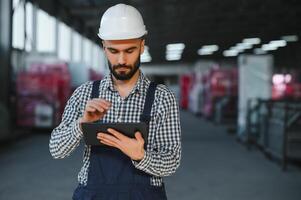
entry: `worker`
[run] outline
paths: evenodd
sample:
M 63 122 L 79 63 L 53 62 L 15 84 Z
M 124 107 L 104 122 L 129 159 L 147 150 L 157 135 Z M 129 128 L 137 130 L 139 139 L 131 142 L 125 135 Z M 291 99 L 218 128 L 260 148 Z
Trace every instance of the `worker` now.
M 180 164 L 181 154 L 181 130 L 179 116 L 179 109 L 174 94 L 165 85 L 152 82 L 140 71 L 140 57 L 145 47 L 145 37 L 147 33 L 142 17 L 137 9 L 129 5 L 118 4 L 109 8 L 102 16 L 98 35 L 102 41 L 102 46 L 108 61 L 110 73 L 100 81 L 88 82 L 83 84 L 76 89 L 68 101 L 60 124 L 52 131 L 49 146 L 51 155 L 56 159 L 64 158 L 70 155 L 79 145 L 83 137 L 82 123 L 99 121 L 103 123 L 114 122 L 148 122 L 148 138 L 146 142 L 141 133 L 137 131 L 132 138 L 111 128 L 105 133 L 97 133 L 97 138 L 102 145 L 85 145 L 83 157 L 83 165 L 78 175 L 79 183 L 73 194 L 73 200 L 162 200 L 167 199 L 163 178 L 174 173 Z

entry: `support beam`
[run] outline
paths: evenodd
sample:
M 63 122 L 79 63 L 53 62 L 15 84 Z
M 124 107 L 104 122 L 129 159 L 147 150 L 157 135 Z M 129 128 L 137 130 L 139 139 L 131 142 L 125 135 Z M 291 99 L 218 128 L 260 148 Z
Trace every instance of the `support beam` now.
M 0 83 L 1 87 L 0 94 L 0 103 L 4 104 L 4 105 L 8 106 L 9 102 L 9 92 L 11 64 L 11 55 L 12 33 L 12 1 L 10 0 L 3 0 L 1 1 L 0 2 L 0 31 L 1 29 L 0 38 Z
M 10 99 L 11 86 L 10 82 L 11 74 L 11 56 L 12 34 L 12 0 L 0 0 L 0 31 L 1 29 L 0 36 L 0 83 L 1 87 L 0 92 L 0 140 L 8 139 L 10 135 L 11 122 L 10 111 L 11 109 L 9 97 Z

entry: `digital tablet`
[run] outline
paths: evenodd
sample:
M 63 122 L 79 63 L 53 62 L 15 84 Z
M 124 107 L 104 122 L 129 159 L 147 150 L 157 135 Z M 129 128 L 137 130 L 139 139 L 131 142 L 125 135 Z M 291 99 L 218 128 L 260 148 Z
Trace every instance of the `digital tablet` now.
M 134 138 L 135 138 L 135 134 L 137 130 L 138 131 L 141 132 L 143 139 L 144 137 L 145 145 L 147 144 L 148 134 L 148 128 L 147 124 L 143 122 L 135 123 L 108 123 L 96 122 L 93 122 L 89 123 L 81 123 L 84 136 L 85 143 L 88 145 L 95 145 L 99 146 L 103 145 L 97 137 L 97 134 L 100 132 L 111 134 L 106 130 L 109 128 L 115 129 L 115 130 L 120 132 L 129 137 Z

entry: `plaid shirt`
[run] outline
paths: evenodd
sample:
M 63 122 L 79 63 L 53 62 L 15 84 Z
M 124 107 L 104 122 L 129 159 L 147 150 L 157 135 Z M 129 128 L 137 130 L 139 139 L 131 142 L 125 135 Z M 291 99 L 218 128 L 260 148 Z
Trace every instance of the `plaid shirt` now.
M 181 154 L 181 132 L 178 106 L 174 95 L 166 86 L 159 84 L 156 89 L 154 102 L 152 107 L 150 124 L 149 129 L 148 143 L 144 157 L 140 162 L 132 161 L 133 165 L 138 169 L 152 175 L 150 182 L 151 185 L 158 186 L 162 186 L 162 177 L 170 175 L 175 172 L 180 164 Z M 56 159 L 68 157 L 76 147 L 78 147 L 83 136 L 83 134 L 79 126 L 79 118 L 83 116 L 85 106 L 90 97 L 92 90 L 92 82 L 88 82 L 83 84 L 75 90 L 68 102 L 63 113 L 62 122 L 52 131 L 49 146 L 51 155 Z M 139 78 L 134 88 L 126 98 L 122 98 L 113 86 L 111 75 L 106 76 L 100 83 L 99 93 L 99 97 L 110 101 L 112 105 L 103 119 L 104 122 L 140 122 L 140 116 L 143 111 L 146 94 L 150 81 L 140 72 Z M 90 154 L 91 150 L 89 145 L 85 145 L 83 159 L 83 165 L 78 175 L 78 182 L 84 185 L 87 185 L 88 170 L 90 162 Z

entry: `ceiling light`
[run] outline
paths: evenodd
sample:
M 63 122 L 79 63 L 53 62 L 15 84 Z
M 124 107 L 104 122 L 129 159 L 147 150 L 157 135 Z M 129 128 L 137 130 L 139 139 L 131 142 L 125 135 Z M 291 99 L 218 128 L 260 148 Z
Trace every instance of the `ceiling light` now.
M 166 55 L 171 56 L 181 56 L 182 53 L 181 52 L 177 52 L 173 51 L 171 52 L 167 52 Z
M 284 36 L 280 38 L 288 42 L 297 42 L 298 40 L 298 36 L 296 35 L 286 35 L 288 36 Z
M 246 38 L 245 40 L 244 38 L 242 42 L 246 44 L 248 44 L 255 45 L 260 44 L 261 40 L 260 38 Z
M 172 43 L 174 44 L 169 44 L 166 46 L 166 50 L 169 51 L 174 51 L 178 50 L 179 51 L 183 51 L 184 47 L 185 49 L 185 44 L 183 43 Z
M 198 55 L 209 55 L 213 54 L 213 51 L 209 51 L 204 49 L 199 49 L 198 51 Z
M 203 49 L 205 51 L 210 51 L 215 52 L 213 51 L 218 51 L 219 48 L 218 45 L 204 45 L 204 47 L 203 45 L 201 49 Z
M 226 58 L 227 57 L 237 56 L 239 52 L 235 50 L 227 50 L 223 52 L 223 54 Z
M 170 57 L 170 58 L 174 57 L 179 58 L 177 57 L 181 57 L 181 54 L 167 54 L 166 57 Z
M 180 59 L 181 58 L 181 54 L 166 54 L 166 59 Z
M 287 42 L 284 40 L 273 40 L 272 42 L 271 40 L 269 44 L 272 46 L 278 47 L 282 47 L 286 46 Z
M 262 45 L 261 49 L 264 51 L 271 51 L 276 50 L 279 48 L 277 46 L 269 44 L 265 44 L 263 45 Z

